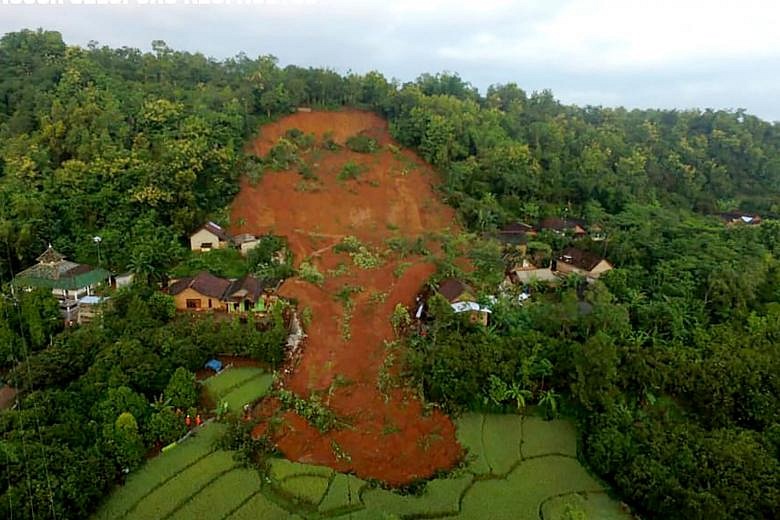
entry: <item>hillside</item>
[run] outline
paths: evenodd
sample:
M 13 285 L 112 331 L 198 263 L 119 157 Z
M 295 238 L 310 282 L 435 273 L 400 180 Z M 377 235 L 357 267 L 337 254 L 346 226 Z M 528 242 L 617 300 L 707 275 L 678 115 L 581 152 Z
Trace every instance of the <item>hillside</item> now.
M 451 421 L 438 411 L 425 414 L 417 398 L 401 388 L 381 390 L 380 374 L 390 353 L 382 344 L 394 339 L 390 318 L 395 304 L 413 305 L 414 298 L 435 268 L 418 257 L 402 259 L 385 254 L 381 265 L 367 270 L 356 265 L 347 254 L 334 251 L 334 247 L 350 235 L 370 249 L 382 253 L 388 248 L 386 240 L 393 238 L 413 240 L 427 233 L 456 229 L 453 210 L 442 203 L 434 189 L 436 175 L 410 151 L 390 151 L 394 143 L 382 118 L 368 112 L 351 111 L 298 113 L 262 127 L 251 147 L 254 153 L 264 157 L 275 143 L 292 128 L 314 136 L 319 144 L 327 133 L 341 148 L 334 151 L 314 150 L 303 155 L 304 162 L 311 165 L 317 178 L 313 189 L 301 190 L 302 175 L 296 171 L 266 172 L 255 186 L 245 179 L 230 211 L 235 232 L 272 233 L 287 236 L 297 267 L 305 260 L 327 276 L 321 287 L 298 278 L 289 279 L 280 289 L 280 295 L 297 300 L 301 309 L 311 308 L 311 322 L 301 359 L 283 384 L 304 399 L 314 392 L 325 394 L 324 404 L 346 420 L 347 426 L 322 434 L 293 412 L 288 412 L 277 438 L 279 448 L 289 459 L 325 465 L 394 484 L 403 484 L 453 466 L 460 454 Z M 382 149 L 370 154 L 354 152 L 343 146 L 349 137 L 362 133 L 374 137 Z M 339 170 L 350 160 L 366 167 L 356 180 L 339 180 Z M 337 295 L 346 285 L 354 291 L 352 310 L 347 311 Z M 343 330 L 346 311 L 350 313 L 348 339 Z M 411 265 L 398 276 L 393 274 L 403 261 Z M 371 301 L 379 294 L 383 294 L 383 301 Z M 341 262 L 343 273 L 334 274 Z M 333 449 L 333 443 L 340 445 L 340 453 Z

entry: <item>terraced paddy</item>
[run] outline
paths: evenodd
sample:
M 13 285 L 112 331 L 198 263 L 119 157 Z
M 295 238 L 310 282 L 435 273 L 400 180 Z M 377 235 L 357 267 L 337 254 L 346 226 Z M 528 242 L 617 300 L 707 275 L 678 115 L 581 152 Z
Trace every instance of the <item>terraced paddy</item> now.
M 405 495 L 377 487 L 354 476 L 336 472 L 328 467 L 304 464 L 274 458 L 263 478 L 257 470 L 238 467 L 229 452 L 214 451 L 213 442 L 223 427 L 211 424 L 176 448 L 151 461 L 128 479 L 128 483 L 114 494 L 96 517 L 100 519 L 208 519 L 253 520 L 347 518 L 353 519 L 460 518 L 465 519 L 560 520 L 567 518 L 626 520 L 632 518 L 607 493 L 606 487 L 589 475 L 576 458 L 576 432 L 573 424 L 565 420 L 545 421 L 539 418 L 502 415 L 466 414 L 457 421 L 459 440 L 469 452 L 465 464 L 447 477 L 431 480 L 420 495 Z

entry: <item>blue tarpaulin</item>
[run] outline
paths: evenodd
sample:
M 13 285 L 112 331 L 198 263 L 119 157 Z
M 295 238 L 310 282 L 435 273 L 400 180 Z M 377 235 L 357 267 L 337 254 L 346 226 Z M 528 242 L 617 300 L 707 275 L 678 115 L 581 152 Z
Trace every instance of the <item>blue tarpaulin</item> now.
M 219 372 L 222 368 L 222 364 L 219 360 L 215 359 L 210 359 L 205 365 L 205 367 L 214 370 L 215 372 Z

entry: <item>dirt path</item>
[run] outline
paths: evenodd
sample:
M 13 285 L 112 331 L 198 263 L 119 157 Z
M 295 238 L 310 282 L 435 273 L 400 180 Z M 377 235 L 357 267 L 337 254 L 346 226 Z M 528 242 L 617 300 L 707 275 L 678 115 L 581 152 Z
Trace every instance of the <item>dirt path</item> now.
M 295 413 L 287 412 L 277 442 L 279 449 L 291 460 L 327 465 L 342 471 L 353 471 L 362 478 L 375 478 L 398 486 L 453 466 L 461 454 L 451 419 L 437 411 L 426 413 L 417 399 L 407 391 L 397 388 L 388 390 L 380 373 L 387 371 L 385 341 L 394 339 L 389 317 L 398 302 L 411 306 L 418 291 L 435 269 L 418 258 L 404 259 L 410 264 L 400 277 L 394 272 L 402 261 L 391 256 L 381 268 L 366 270 L 353 265 L 348 255 L 335 253 L 331 247 L 349 234 L 376 250 L 387 250 L 385 239 L 394 236 L 416 237 L 426 232 L 455 227 L 453 211 L 441 202 L 430 184 L 436 177 L 429 167 L 408 151 L 393 153 L 385 148 L 375 154 L 358 154 L 345 149 L 335 152 L 316 151 L 306 158 L 321 182 L 316 192 L 300 190 L 301 176 L 295 172 L 268 172 L 255 187 L 245 181 L 231 211 L 231 221 L 245 223 L 231 231 L 286 235 L 298 263 L 308 256 L 323 274 L 345 263 L 350 272 L 339 276 L 328 276 L 322 288 L 298 279 L 289 279 L 279 290 L 283 296 L 297 299 L 300 308 L 310 307 L 312 315 L 301 361 L 283 384 L 304 399 L 313 391 L 331 390 L 326 403 L 336 414 L 347 419 L 349 426 L 322 434 Z M 358 111 L 298 113 L 261 129 L 261 136 L 250 145 L 254 152 L 263 155 L 289 127 L 316 134 L 319 143 L 326 131 L 340 144 L 356 133 L 366 131 L 384 145 L 392 142 L 385 121 L 371 113 Z M 343 338 L 344 307 L 334 296 L 346 284 L 363 289 L 352 298 L 355 304 L 349 327 L 351 338 Z M 367 166 L 357 181 L 337 181 L 337 173 L 348 159 Z M 387 293 L 383 303 L 370 300 L 378 293 Z

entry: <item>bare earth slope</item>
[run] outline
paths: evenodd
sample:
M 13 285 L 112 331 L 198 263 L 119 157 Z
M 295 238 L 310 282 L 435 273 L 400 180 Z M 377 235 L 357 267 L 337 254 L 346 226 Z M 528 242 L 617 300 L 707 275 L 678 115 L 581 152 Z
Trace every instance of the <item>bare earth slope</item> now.
M 345 148 L 338 151 L 315 150 L 305 158 L 321 182 L 303 189 L 299 172 L 267 172 L 256 186 L 245 180 L 231 210 L 232 232 L 273 233 L 287 237 L 298 264 L 308 257 L 323 274 L 344 262 L 350 271 L 345 274 L 327 276 L 322 288 L 299 279 L 289 279 L 280 290 L 283 296 L 297 299 L 301 308 L 310 307 L 313 315 L 300 362 L 285 379 L 284 386 L 305 399 L 313 391 L 332 390 L 324 402 L 349 424 L 322 434 L 294 412 L 287 412 L 276 440 L 280 450 L 291 460 L 330 466 L 338 470 L 401 485 L 453 466 L 461 454 L 452 421 L 439 411 L 427 412 L 410 392 L 399 389 L 386 390 L 380 375 L 387 354 L 383 342 L 394 338 L 389 318 L 397 302 L 411 306 L 418 290 L 435 269 L 420 258 L 398 259 L 397 255 L 389 255 L 382 267 L 366 270 L 353 265 L 348 255 L 331 250 L 344 236 L 352 235 L 375 250 L 387 250 L 385 239 L 395 236 L 416 237 L 426 232 L 456 228 L 453 211 L 440 201 L 431 184 L 437 181 L 432 169 L 408 150 L 393 153 L 386 145 L 392 143 L 385 121 L 372 113 L 359 111 L 297 113 L 262 128 L 260 137 L 250 144 L 255 153 L 263 156 L 290 127 L 315 134 L 320 144 L 326 131 L 341 145 L 351 136 L 364 131 L 379 141 L 383 148 L 374 154 L 357 154 Z M 345 308 L 335 295 L 346 284 L 363 288 L 353 299 L 355 306 L 349 327 L 351 336 L 345 340 L 342 325 Z M 337 180 L 338 172 L 349 159 L 367 167 L 357 180 Z M 394 272 L 401 262 L 412 263 L 400 277 Z M 384 302 L 369 301 L 372 294 L 388 293 Z M 337 375 L 344 384 L 332 385 Z

